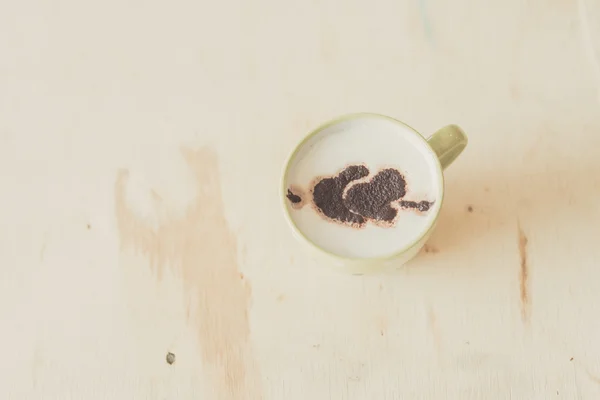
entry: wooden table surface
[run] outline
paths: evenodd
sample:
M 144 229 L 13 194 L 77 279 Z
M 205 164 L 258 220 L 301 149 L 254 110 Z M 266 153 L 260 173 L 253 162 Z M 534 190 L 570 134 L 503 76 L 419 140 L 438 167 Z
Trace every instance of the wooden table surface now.
M 0 399 L 301 399 L 600 399 L 600 113 L 600 6 L 596 0 L 418 1 L 414 0 L 204 1 L 151 1 L 0 0 L 0 318 L 1 324 Z M 282 216 L 277 183 L 287 154 L 312 127 L 340 115 L 363 110 L 398 117 L 427 135 L 450 122 L 461 125 L 470 137 L 469 148 L 446 173 L 446 198 L 436 230 L 422 254 L 405 266 L 385 275 L 353 276 L 318 267 L 292 235 Z

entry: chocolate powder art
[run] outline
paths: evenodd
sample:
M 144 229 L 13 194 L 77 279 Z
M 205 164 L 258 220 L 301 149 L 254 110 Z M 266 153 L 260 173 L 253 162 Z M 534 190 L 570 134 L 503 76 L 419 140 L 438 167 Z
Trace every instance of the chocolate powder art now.
M 296 204 L 300 203 L 302 200 L 303 199 L 299 196 L 295 194 L 290 190 L 288 189 L 286 197 L 290 200 L 291 203 Z
M 428 211 L 429 209 L 433 204 L 433 202 L 423 201 L 418 202 L 412 201 L 406 201 L 402 200 L 399 204 L 400 208 L 414 209 L 423 212 Z
M 406 193 L 406 182 L 401 173 L 397 170 L 389 168 L 381 171 L 368 181 L 361 183 L 357 183 L 348 188 L 344 196 L 344 203 L 349 210 L 354 213 L 369 219 L 391 223 L 396 218 L 398 211 L 396 208 L 392 207 L 392 203 L 402 198 Z
M 298 210 L 302 208 L 305 204 L 306 195 L 302 189 L 294 185 L 287 189 L 287 193 L 286 196 L 290 203 L 291 207 Z
M 317 212 L 329 220 L 356 228 L 362 228 L 370 221 L 375 224 L 384 227 L 392 227 L 397 220 L 400 210 L 409 209 L 422 213 L 427 212 L 435 202 L 423 201 L 402 200 L 407 193 L 407 183 L 405 177 L 399 170 L 392 168 L 384 168 L 371 177 L 369 169 L 363 165 L 350 165 L 334 176 L 316 178 L 312 193 L 312 202 Z M 301 190 L 293 186 L 286 195 L 293 208 L 298 208 L 299 205 L 304 203 L 304 198 L 300 197 Z
M 341 171 L 337 176 L 319 179 L 313 189 L 313 202 L 318 211 L 328 218 L 332 220 L 358 227 L 362 227 L 366 222 L 365 218 L 358 214 L 351 212 L 345 204 L 343 200 L 344 191 L 350 182 L 363 178 L 369 175 L 369 171 L 364 165 L 352 165 Z

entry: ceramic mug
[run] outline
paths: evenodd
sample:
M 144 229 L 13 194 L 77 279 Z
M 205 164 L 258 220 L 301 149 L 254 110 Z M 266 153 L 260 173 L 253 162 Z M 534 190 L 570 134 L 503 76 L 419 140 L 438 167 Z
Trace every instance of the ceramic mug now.
M 414 129 L 400 121 L 383 115 L 368 113 L 362 113 L 343 116 L 321 125 L 307 135 L 293 150 L 286 161 L 281 180 L 280 193 L 285 217 L 295 236 L 313 250 L 318 260 L 328 265 L 352 273 L 367 273 L 400 266 L 410 260 L 419 252 L 431 235 L 437 222 L 444 197 L 444 183 L 443 172 L 461 153 L 466 147 L 468 140 L 462 129 L 455 125 L 448 125 L 437 131 L 427 139 Z M 297 161 L 316 146 L 327 147 L 321 139 L 330 137 L 329 142 L 334 143 L 332 135 L 350 129 L 359 129 L 363 126 L 392 130 L 397 129 L 402 132 L 402 147 L 412 152 L 404 158 L 415 158 L 416 162 L 427 163 L 429 169 L 425 173 L 436 193 L 435 206 L 428 211 L 432 213 L 422 227 L 399 248 L 385 254 L 367 255 L 360 256 L 344 254 L 332 250 L 312 239 L 299 226 L 300 220 L 296 221 L 291 213 L 296 211 L 295 204 L 311 203 L 314 209 L 302 212 L 309 213 L 324 211 L 316 208 L 315 183 L 308 189 L 304 190 L 301 197 L 289 191 L 294 172 L 290 173 L 292 166 L 297 169 Z M 369 141 L 363 143 L 349 144 L 328 150 L 332 156 L 325 160 L 316 158 L 314 162 L 318 164 L 327 164 L 330 158 L 335 158 L 337 154 L 349 154 L 357 160 L 360 156 L 363 147 L 368 152 Z M 338 226 L 329 231 L 328 235 L 332 242 L 336 240 L 335 235 L 358 235 L 350 231 L 351 227 L 343 229 Z M 375 149 L 375 153 L 387 154 L 395 157 L 394 145 L 380 146 L 381 150 Z M 323 225 L 318 228 L 317 234 L 330 227 Z M 315 214 L 306 216 L 315 220 Z M 417 218 L 405 214 L 404 218 Z M 387 235 L 383 233 L 374 233 L 374 235 Z M 366 243 L 362 240 L 355 243 Z M 337 166 L 343 161 L 338 160 Z M 404 220 L 399 219 L 398 225 Z M 345 191 L 344 196 L 349 192 Z

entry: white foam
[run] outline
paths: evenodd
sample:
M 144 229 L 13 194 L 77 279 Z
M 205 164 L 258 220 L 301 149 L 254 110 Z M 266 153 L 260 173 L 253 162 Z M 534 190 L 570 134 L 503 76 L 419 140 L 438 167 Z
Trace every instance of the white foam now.
M 306 197 L 316 177 L 335 175 L 347 165 L 366 164 L 372 175 L 382 168 L 391 167 L 401 170 L 407 181 L 407 193 L 403 199 L 435 201 L 429 211 L 419 214 L 411 210 L 401 210 L 396 226 L 385 228 L 369 223 L 362 229 L 357 229 L 325 220 L 313 207 L 310 198 L 302 209 L 294 209 L 286 202 L 292 221 L 303 235 L 318 246 L 329 252 L 343 257 L 366 258 L 390 255 L 410 245 L 427 231 L 439 211 L 442 187 L 439 168 L 432 151 L 420 136 L 408 127 L 395 121 L 380 116 L 362 115 L 327 126 L 304 143 L 292 157 L 284 182 L 286 189 L 293 186 L 303 189 Z

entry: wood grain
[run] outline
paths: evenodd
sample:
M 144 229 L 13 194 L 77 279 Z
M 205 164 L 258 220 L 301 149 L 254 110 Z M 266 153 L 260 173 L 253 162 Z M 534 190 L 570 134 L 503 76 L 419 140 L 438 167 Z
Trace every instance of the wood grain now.
M 235 236 L 229 231 L 222 203 L 216 154 L 208 149 L 194 150 L 185 149 L 183 155 L 195 178 L 197 194 L 182 218 L 162 221 L 156 229 L 150 227 L 137 217 L 128 204 L 126 197 L 127 171 L 119 171 L 115 185 L 115 207 L 120 239 L 124 251 L 141 252 L 148 260 L 149 266 L 155 270 L 159 279 L 162 275 L 160 271 L 165 268 L 175 268 L 182 278 L 189 301 L 187 315 L 193 315 L 191 322 L 197 325 L 198 341 L 204 362 L 214 370 L 217 398 L 225 400 L 234 399 L 258 399 L 262 397 L 260 393 L 260 376 L 252 356 L 249 340 L 250 333 L 248 315 L 250 288 L 248 281 L 238 272 Z
M 107 0 L 99 2 L 0 1 L 0 243 L 1 399 L 299 400 L 444 399 L 477 400 L 600 399 L 599 282 L 600 238 L 600 128 L 596 0 L 378 1 L 311 0 L 303 2 L 256 0 L 147 2 Z M 469 136 L 469 147 L 446 172 L 444 203 L 430 242 L 411 263 L 385 275 L 348 276 L 317 263 L 290 231 L 282 215 L 279 181 L 288 152 L 313 128 L 344 113 L 370 111 L 400 119 L 427 136 L 447 124 L 458 123 Z
M 529 287 L 530 289 L 529 276 L 528 251 L 527 244 L 528 246 L 528 239 L 519 223 L 518 228 L 518 234 L 519 266 L 519 292 L 521 311 L 523 322 L 528 322 L 530 315 L 530 300 Z

